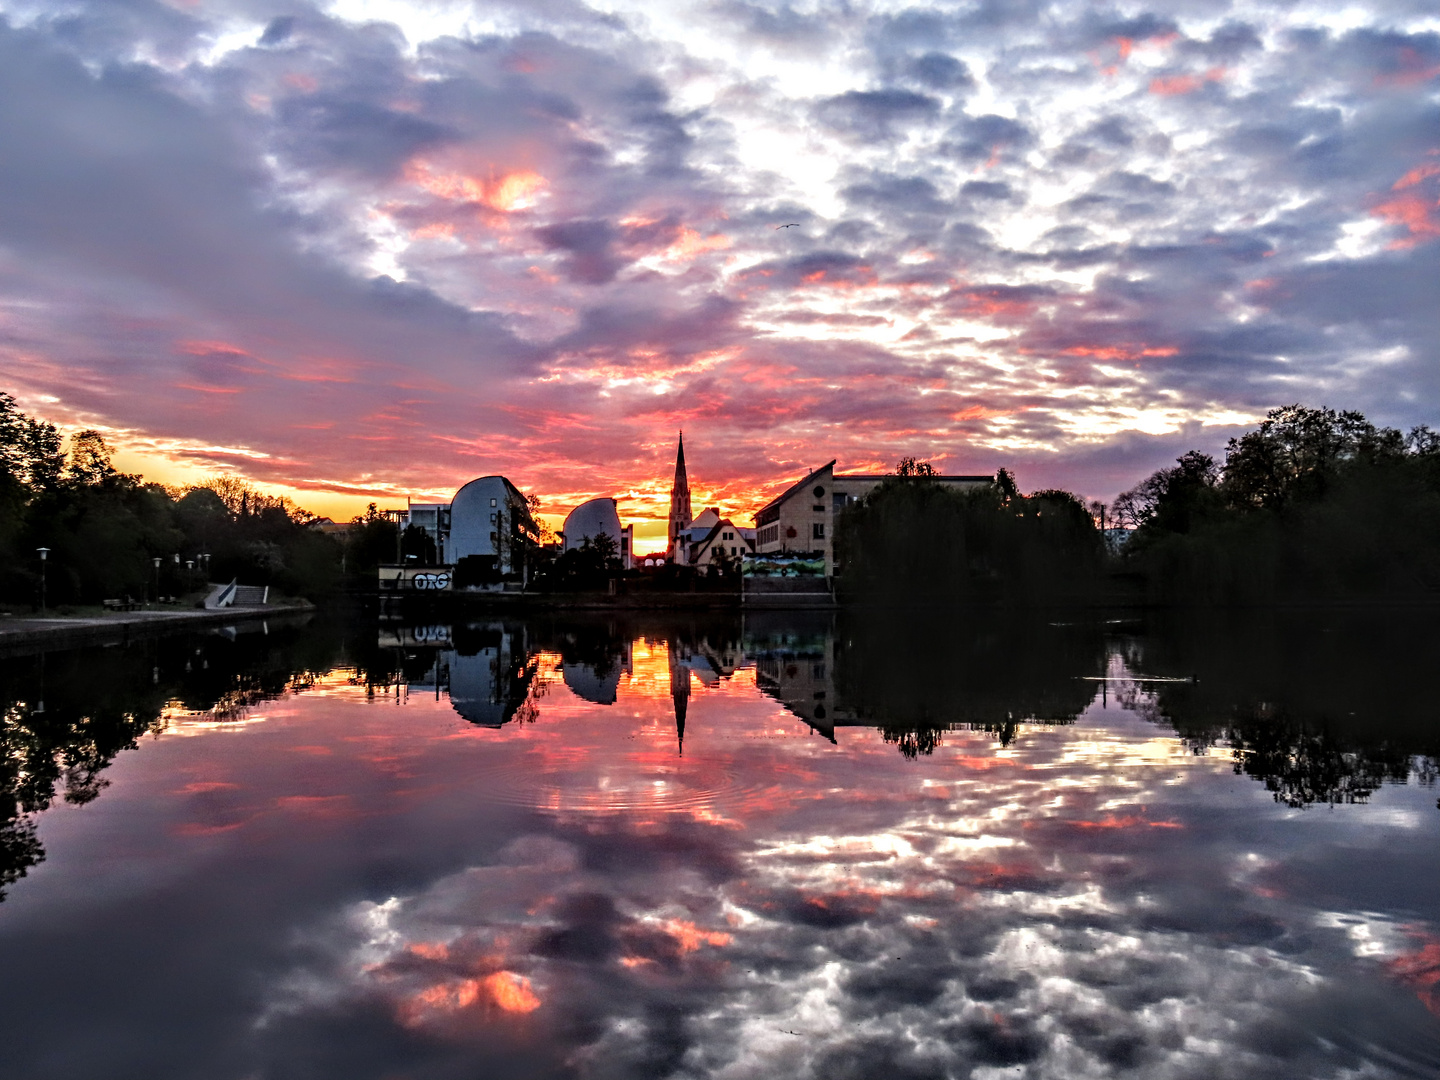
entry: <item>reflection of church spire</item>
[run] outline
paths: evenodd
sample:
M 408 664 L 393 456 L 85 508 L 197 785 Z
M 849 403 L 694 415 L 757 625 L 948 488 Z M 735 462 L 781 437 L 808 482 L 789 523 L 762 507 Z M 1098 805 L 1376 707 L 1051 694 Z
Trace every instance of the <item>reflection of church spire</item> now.
M 672 640 L 669 645 L 669 662 L 671 693 L 675 712 L 678 752 L 683 757 L 683 741 L 690 688 L 690 670 L 680 662 L 678 644 Z
M 683 446 L 683 432 L 680 433 L 671 497 L 668 528 L 670 549 L 672 557 L 676 549 L 678 535 L 692 522 L 690 495 Z

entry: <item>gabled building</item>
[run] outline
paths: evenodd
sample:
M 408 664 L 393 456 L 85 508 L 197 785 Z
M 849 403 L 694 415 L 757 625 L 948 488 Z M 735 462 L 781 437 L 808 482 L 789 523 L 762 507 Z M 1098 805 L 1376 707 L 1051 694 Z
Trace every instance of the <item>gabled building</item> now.
M 707 510 L 706 515 L 714 514 L 714 523 L 696 539 L 693 534 L 702 530 L 691 529 L 691 542 L 686 553 L 686 563 L 703 571 L 723 561 L 740 559 L 755 553 L 755 530 L 737 527 L 730 518 L 720 518 L 714 510 Z
M 835 460 L 831 460 L 792 485 L 757 512 L 755 553 L 760 554 L 795 553 L 823 556 L 827 578 L 834 573 L 833 542 L 835 522 L 845 507 L 864 498 L 888 478 L 887 474 L 860 473 L 840 474 L 835 472 Z M 982 487 L 994 482 L 990 475 L 936 475 L 931 481 L 962 489 Z

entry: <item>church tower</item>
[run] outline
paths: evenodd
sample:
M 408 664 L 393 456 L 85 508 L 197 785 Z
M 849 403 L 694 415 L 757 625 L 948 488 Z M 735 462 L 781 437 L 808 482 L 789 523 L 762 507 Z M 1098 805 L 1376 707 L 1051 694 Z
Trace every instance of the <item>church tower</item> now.
M 683 446 L 683 431 L 680 436 L 671 495 L 668 532 L 670 554 L 673 559 L 677 552 L 677 539 L 682 530 L 686 529 L 692 521 L 690 495 Z

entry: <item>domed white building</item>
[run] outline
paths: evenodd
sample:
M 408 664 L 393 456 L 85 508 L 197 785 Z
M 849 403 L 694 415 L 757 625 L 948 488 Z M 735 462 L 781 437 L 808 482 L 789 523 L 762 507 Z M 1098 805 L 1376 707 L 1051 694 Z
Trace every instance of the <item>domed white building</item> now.
M 621 528 L 616 499 L 604 497 L 590 500 L 573 509 L 566 518 L 561 533 L 566 551 L 582 548 L 584 540 L 603 534 L 609 536 L 615 543 L 622 569 L 630 569 L 632 564 L 633 538 L 633 525 Z
M 532 516 L 525 496 L 504 476 L 486 476 L 471 481 L 457 491 L 449 507 L 449 535 L 445 549 L 447 557 L 457 564 L 467 557 L 476 556 L 503 575 L 523 572 L 529 551 L 538 547 L 539 529 Z

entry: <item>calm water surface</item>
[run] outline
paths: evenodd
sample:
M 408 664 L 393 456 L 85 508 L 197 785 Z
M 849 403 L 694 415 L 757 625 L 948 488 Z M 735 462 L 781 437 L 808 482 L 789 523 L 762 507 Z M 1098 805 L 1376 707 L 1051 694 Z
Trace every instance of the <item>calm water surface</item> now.
M 1388 1077 L 1440 1075 L 1440 818 L 1433 781 L 1440 754 L 1436 631 L 1413 617 L 1314 615 L 1235 618 L 801 617 L 625 622 L 510 621 L 424 627 L 342 623 L 188 636 L 123 647 L 0 659 L 0 883 L 0 1075 L 7 1078 L 946 1077 Z

